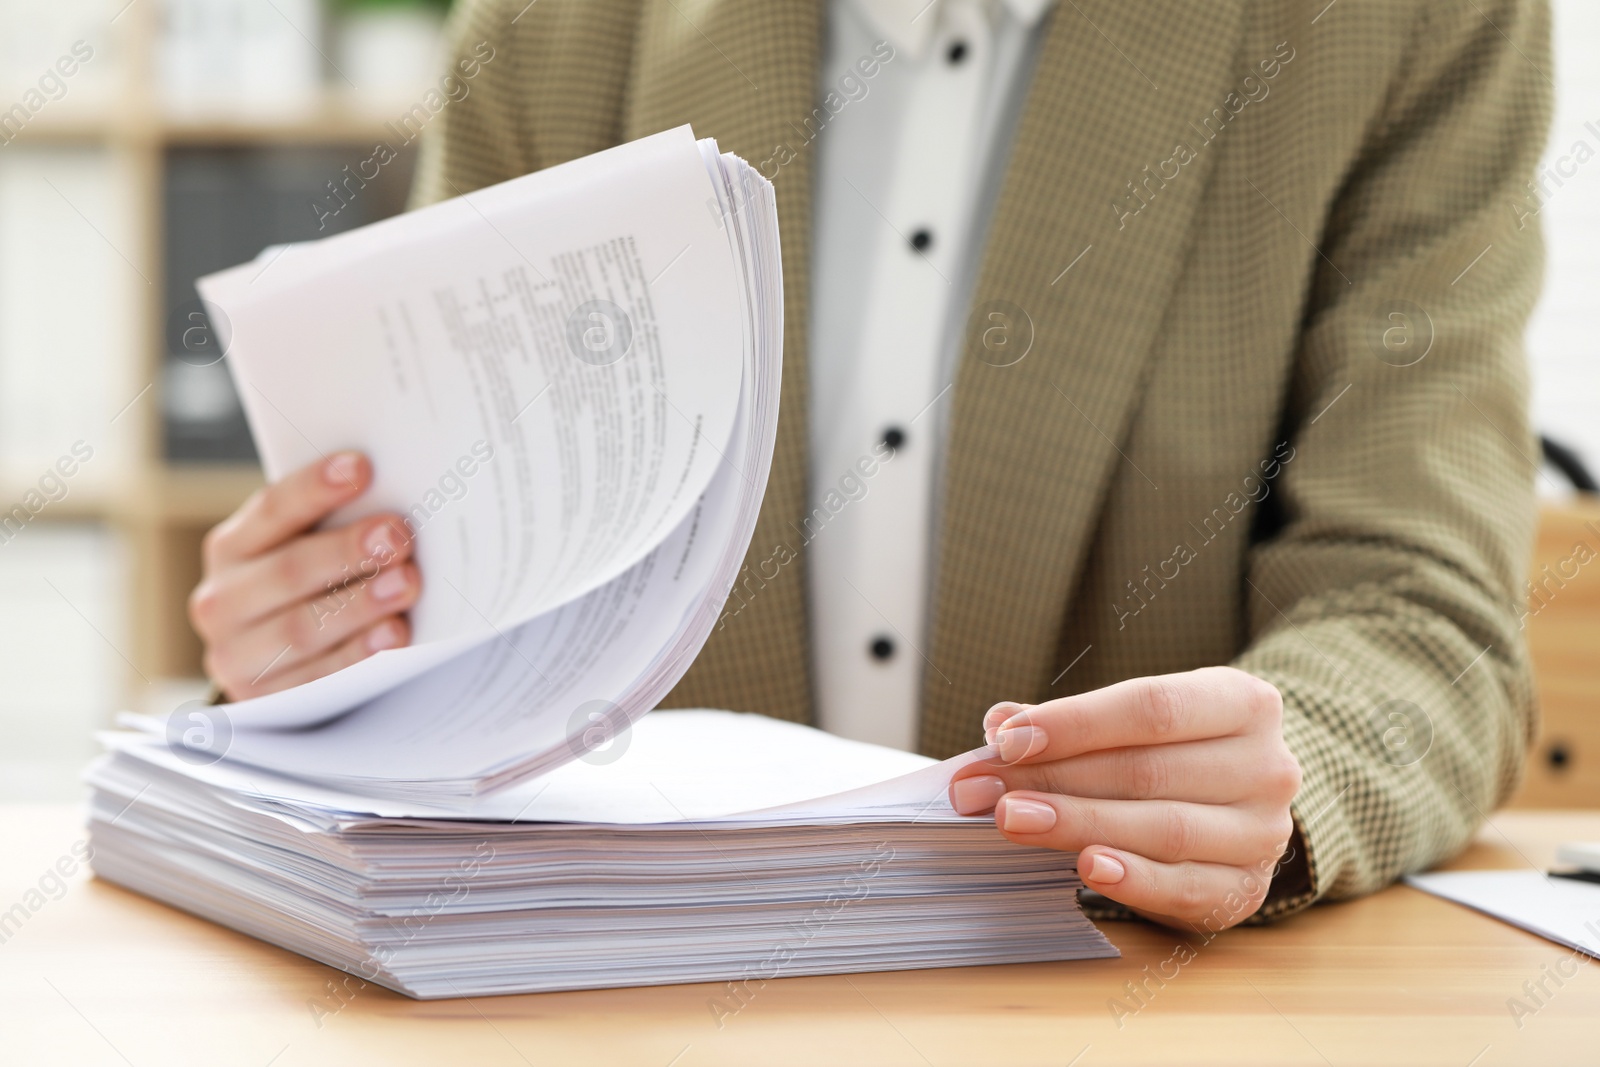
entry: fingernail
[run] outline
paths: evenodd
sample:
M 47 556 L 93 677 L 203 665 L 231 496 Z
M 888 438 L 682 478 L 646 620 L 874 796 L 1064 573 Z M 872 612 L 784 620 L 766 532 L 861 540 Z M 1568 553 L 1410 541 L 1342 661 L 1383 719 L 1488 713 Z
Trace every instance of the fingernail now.
M 388 523 L 382 523 L 369 532 L 364 542 L 364 547 L 370 558 L 376 559 L 380 563 L 394 555 L 394 531 Z
M 324 466 L 324 478 L 329 485 L 339 488 L 349 488 L 358 483 L 362 462 L 362 455 L 354 452 L 340 452 L 331 457 Z
M 995 733 L 1003 723 L 1007 721 L 1023 710 L 1022 706 L 1009 702 L 994 705 L 986 714 L 983 721 L 984 736 L 986 744 L 993 744 L 995 740 Z
M 396 568 L 382 571 L 372 584 L 373 595 L 380 601 L 391 601 L 400 599 L 410 588 L 409 577 L 403 568 Z
M 951 806 L 961 815 L 973 815 L 993 810 L 997 802 L 1006 792 L 1006 785 L 999 777 L 991 775 L 982 775 L 957 780 L 951 787 Z
M 1044 750 L 1048 741 L 1043 730 L 1037 726 L 1025 725 L 1021 726 L 1003 727 L 997 731 L 993 742 L 1001 760 L 1007 763 L 1013 763 Z
M 1085 862 L 1080 864 L 1080 876 L 1086 880 L 1091 880 L 1104 884 L 1114 884 L 1120 882 L 1125 874 L 1125 867 L 1120 861 L 1105 853 L 1098 853 L 1088 858 Z
M 402 628 L 398 622 L 388 621 L 378 626 L 371 631 L 367 643 L 370 650 L 376 652 L 399 647 L 403 642 Z
M 1035 834 L 1047 832 L 1056 824 L 1057 817 L 1055 809 L 1048 804 L 1038 801 L 1014 797 L 1005 797 L 997 806 L 997 820 L 1001 828 L 1008 832 L 1024 834 Z

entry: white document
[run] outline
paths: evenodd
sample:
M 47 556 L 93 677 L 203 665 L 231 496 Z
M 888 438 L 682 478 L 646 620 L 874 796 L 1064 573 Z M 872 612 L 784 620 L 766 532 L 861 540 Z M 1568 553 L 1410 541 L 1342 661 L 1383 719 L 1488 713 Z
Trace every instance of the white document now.
M 688 514 L 716 471 L 738 412 L 744 360 L 739 270 L 725 233 L 703 203 L 714 192 L 704 159 L 686 126 L 279 254 L 201 280 L 202 296 L 223 310 L 231 326 L 230 360 L 269 481 L 342 448 L 362 448 L 375 458 L 375 485 L 340 520 L 388 509 L 408 514 L 419 505 L 418 558 L 429 584 L 412 616 L 418 645 L 514 625 L 575 599 L 634 565 Z M 568 327 L 589 325 L 575 310 L 600 299 L 621 307 L 627 319 L 600 325 L 629 350 L 614 362 L 601 337 L 592 363 L 574 351 Z M 457 501 L 441 495 L 440 484 L 481 440 L 494 450 Z
M 425 591 L 411 614 L 414 643 L 281 693 L 225 706 L 229 760 L 363 791 L 464 796 L 500 788 L 571 759 L 596 724 L 617 731 L 650 710 L 682 675 L 711 631 L 750 541 L 772 457 L 781 371 L 782 291 L 775 204 L 769 182 L 682 127 L 322 241 L 272 250 L 253 262 L 203 280 L 269 480 L 341 449 L 361 449 L 374 460 L 375 485 L 333 525 L 386 509 L 403 513 L 413 530 Z M 155 733 L 166 723 L 128 720 Z
M 159 741 L 137 733 L 107 733 L 101 741 L 124 758 L 111 766 L 139 766 L 139 773 L 164 782 L 178 775 L 212 788 L 338 814 L 347 823 L 372 818 L 450 818 L 513 823 L 566 822 L 632 824 L 728 819 L 751 823 L 783 823 L 799 813 L 809 817 L 858 817 L 873 810 L 886 817 L 934 820 L 955 817 L 946 795 L 953 770 L 991 753 L 982 748 L 941 763 L 924 756 L 841 738 L 813 728 L 760 715 L 711 710 L 671 710 L 648 715 L 615 740 L 616 750 L 566 763 L 533 780 L 484 796 L 468 798 L 386 797 L 340 790 L 301 779 L 269 774 L 227 759 L 210 765 L 191 765 Z M 103 760 L 94 779 L 106 772 Z
M 1532 933 L 1600 959 L 1600 884 L 1550 876 L 1539 870 L 1496 870 L 1425 873 L 1406 877 L 1406 884 L 1471 908 Z

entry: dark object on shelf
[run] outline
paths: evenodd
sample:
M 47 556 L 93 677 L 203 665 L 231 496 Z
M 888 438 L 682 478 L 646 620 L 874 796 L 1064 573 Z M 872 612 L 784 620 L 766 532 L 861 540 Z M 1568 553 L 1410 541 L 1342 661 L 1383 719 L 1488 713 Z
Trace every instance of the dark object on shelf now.
M 239 401 L 222 356 L 226 347 L 227 323 L 211 322 L 192 283 L 198 277 L 252 259 L 269 246 L 315 239 L 381 219 L 403 210 L 415 153 L 407 149 L 378 166 L 370 146 L 185 148 L 170 151 L 164 191 L 165 301 L 165 353 L 161 385 L 165 458 L 175 462 L 252 462 L 256 457 Z
M 1577 452 L 1541 434 L 1540 440 L 1543 459 L 1562 472 L 1578 491 L 1585 493 L 1600 493 L 1600 486 Z

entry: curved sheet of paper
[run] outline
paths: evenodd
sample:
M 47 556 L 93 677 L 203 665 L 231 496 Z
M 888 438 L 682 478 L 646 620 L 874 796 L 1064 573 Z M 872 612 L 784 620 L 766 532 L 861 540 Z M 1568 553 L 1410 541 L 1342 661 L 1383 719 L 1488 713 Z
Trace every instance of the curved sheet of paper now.
M 747 335 L 740 270 L 721 213 L 704 208 L 723 197 L 690 130 L 685 126 L 328 239 L 281 249 L 199 283 L 230 349 L 229 361 L 268 475 L 274 479 L 340 449 L 361 449 L 373 458 L 376 482 L 359 501 L 333 518 L 334 525 L 386 509 L 402 513 L 414 531 L 425 592 L 411 613 L 415 643 L 291 691 L 229 706 L 235 727 L 297 727 L 328 720 L 533 619 L 575 602 L 636 566 L 692 513 L 720 463 L 739 409 Z M 331 598 L 319 610 L 343 610 Z

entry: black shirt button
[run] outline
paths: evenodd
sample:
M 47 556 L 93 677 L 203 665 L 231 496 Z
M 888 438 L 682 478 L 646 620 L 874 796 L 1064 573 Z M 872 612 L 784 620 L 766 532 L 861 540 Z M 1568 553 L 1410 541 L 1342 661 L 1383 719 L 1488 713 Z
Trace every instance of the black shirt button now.
M 870 652 L 874 659 L 885 662 L 893 656 L 895 649 L 894 643 L 887 636 L 879 636 L 872 641 L 869 647 Z
M 885 430 L 882 436 L 882 443 L 891 451 L 896 451 L 905 443 L 906 435 L 900 427 L 891 426 Z
M 933 238 L 931 232 L 925 228 L 916 230 L 910 237 L 910 243 L 913 249 L 919 252 L 925 252 L 931 246 Z
M 968 47 L 966 42 L 958 39 L 950 44 L 947 51 L 947 60 L 952 65 L 959 65 L 967 55 Z

